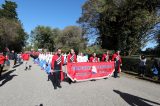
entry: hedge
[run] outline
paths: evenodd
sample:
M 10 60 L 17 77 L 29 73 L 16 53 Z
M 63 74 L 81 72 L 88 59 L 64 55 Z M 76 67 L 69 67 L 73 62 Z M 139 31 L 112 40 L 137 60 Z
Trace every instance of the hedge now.
M 121 68 L 122 68 L 122 71 L 128 71 L 138 73 L 139 69 L 139 65 L 140 59 L 137 57 L 122 57 L 122 62 L 123 64 Z M 152 74 L 151 67 L 153 63 L 150 58 L 147 58 L 146 67 L 146 73 L 145 71 L 146 76 L 148 76 L 152 77 Z

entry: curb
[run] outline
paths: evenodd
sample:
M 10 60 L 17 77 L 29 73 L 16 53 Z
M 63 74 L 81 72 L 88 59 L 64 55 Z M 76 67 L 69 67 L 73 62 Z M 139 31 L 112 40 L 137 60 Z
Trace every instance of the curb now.
M 122 71 L 122 74 L 126 74 L 132 76 L 134 76 L 134 78 L 143 80 L 155 83 L 160 84 L 160 80 L 155 80 L 152 78 L 144 76 L 145 77 L 139 77 L 137 73 L 133 72 L 126 71 Z

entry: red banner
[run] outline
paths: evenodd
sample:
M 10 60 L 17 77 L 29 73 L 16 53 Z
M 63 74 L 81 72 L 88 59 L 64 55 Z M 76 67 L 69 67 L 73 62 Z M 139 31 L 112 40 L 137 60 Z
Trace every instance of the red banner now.
M 67 74 L 69 78 L 73 81 L 82 81 L 95 79 L 99 79 L 106 78 L 112 75 L 114 71 L 114 62 L 99 62 L 95 63 L 87 62 L 89 63 L 84 62 L 86 63 L 67 63 Z

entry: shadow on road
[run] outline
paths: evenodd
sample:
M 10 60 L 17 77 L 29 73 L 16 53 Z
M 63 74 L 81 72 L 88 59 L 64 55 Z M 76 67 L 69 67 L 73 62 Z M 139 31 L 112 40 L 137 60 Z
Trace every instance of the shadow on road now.
M 13 78 L 14 77 L 18 75 L 11 75 L 9 74 L 13 73 L 16 69 L 9 71 L 4 74 L 0 77 L 0 82 L 1 80 L 2 82 L 0 85 L 0 87 L 7 83 L 7 82 L 12 80 Z M 4 81 L 2 81 L 2 80 L 3 80 Z
M 155 105 L 160 105 L 160 103 L 157 103 L 153 101 L 149 100 L 136 96 L 126 93 L 122 92 L 118 90 L 113 90 L 114 92 L 120 95 L 122 99 L 123 99 L 131 106 L 154 106 L 147 103 L 151 103 Z
M 20 63 L 15 65 L 14 64 L 13 68 L 16 68 L 23 64 L 23 62 Z
M 43 104 L 39 104 L 41 105 L 34 105 L 37 106 L 43 106 Z

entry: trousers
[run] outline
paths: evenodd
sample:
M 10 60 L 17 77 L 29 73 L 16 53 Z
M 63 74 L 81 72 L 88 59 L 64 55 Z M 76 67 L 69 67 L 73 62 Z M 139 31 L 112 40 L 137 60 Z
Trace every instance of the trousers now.
M 60 81 L 61 83 L 60 76 L 60 71 L 55 71 L 53 75 L 54 79 L 54 85 L 55 87 L 60 86 Z

